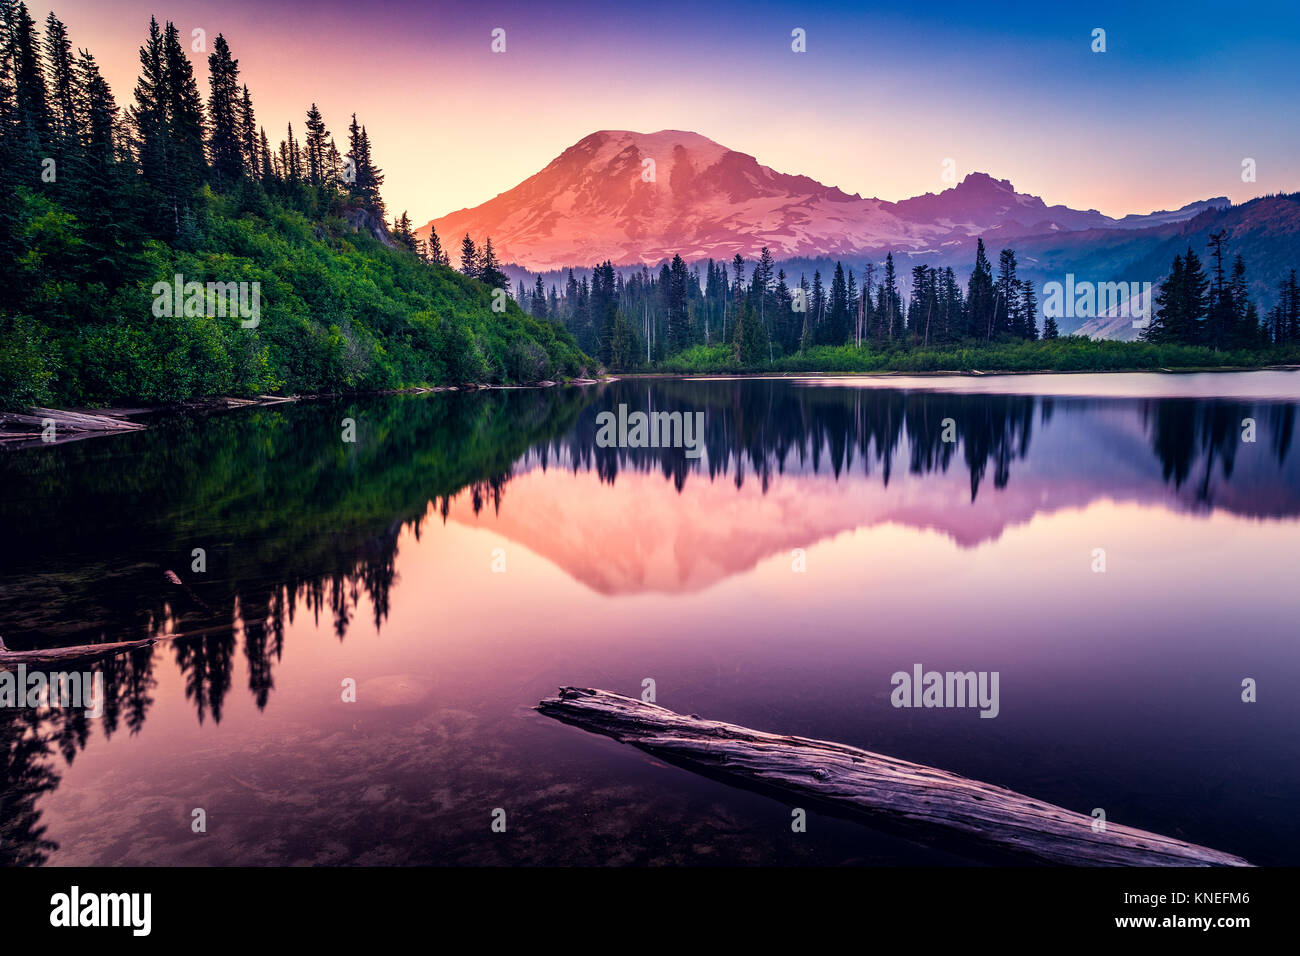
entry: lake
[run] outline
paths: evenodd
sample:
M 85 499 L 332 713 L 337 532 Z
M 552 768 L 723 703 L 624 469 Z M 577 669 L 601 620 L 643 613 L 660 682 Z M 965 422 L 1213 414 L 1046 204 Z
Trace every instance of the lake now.
M 0 863 L 69 865 L 240 864 L 863 864 L 983 864 L 984 858 L 811 811 L 806 833 L 791 832 L 791 803 L 732 787 L 535 713 L 533 705 L 562 685 L 596 686 L 638 698 L 650 679 L 659 705 L 764 730 L 829 739 L 966 775 L 1069 808 L 1272 864 L 1300 864 L 1300 654 L 1297 650 L 1300 455 L 1294 448 L 1300 372 L 832 379 L 636 379 L 591 386 L 372 397 L 152 419 L 146 431 L 0 454 L 0 633 L 10 650 L 186 634 L 105 662 L 104 714 L 0 706 L 0 743 L 6 756 L 0 811 Z M 890 675 L 914 668 L 999 674 L 997 717 L 972 708 L 896 708 Z M 616 408 L 703 414 L 702 449 L 605 447 L 596 419 Z

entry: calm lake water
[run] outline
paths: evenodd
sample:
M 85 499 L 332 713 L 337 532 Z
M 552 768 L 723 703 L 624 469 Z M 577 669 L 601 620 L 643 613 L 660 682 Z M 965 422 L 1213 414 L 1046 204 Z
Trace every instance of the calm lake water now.
M 1258 864 L 1300 864 L 1300 654 L 1297 650 L 1300 457 L 1294 446 L 1300 373 L 920 379 L 627 381 L 599 386 L 375 398 L 158 419 L 144 432 L 0 454 L 0 633 L 11 650 L 200 631 L 102 664 L 109 695 L 104 716 L 0 707 L 0 864 L 970 864 L 984 861 L 811 812 L 807 833 L 791 833 L 789 804 L 707 779 L 531 710 L 561 684 L 593 685 L 637 697 L 650 677 L 662 706 L 767 730 L 830 739 L 964 774 L 1076 810 L 1238 854 Z M 596 414 L 624 403 L 631 410 L 703 411 L 705 452 L 598 447 Z M 893 708 L 890 675 L 919 663 L 927 669 L 999 672 L 1000 710 Z M 1257 703 L 1241 701 L 1244 678 L 1257 681 Z M 494 809 L 506 810 L 507 833 L 491 832 Z M 343 418 L 355 419 L 356 442 L 341 441 Z M 191 832 L 201 807 L 208 832 Z

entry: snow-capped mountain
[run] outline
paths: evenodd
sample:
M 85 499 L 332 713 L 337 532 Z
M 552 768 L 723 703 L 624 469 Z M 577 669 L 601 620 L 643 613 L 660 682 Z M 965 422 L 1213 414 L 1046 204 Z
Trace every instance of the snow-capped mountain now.
M 1096 211 L 1046 205 L 1039 197 L 1017 193 L 1010 182 L 974 172 L 952 188 L 895 203 L 847 193 L 804 176 L 783 174 L 694 132 L 670 130 L 649 133 L 606 130 L 593 133 L 567 149 L 537 174 L 480 206 L 451 213 L 432 222 L 445 246 L 453 251 L 466 232 L 480 243 L 490 235 L 498 258 L 537 271 L 611 260 L 616 264 L 655 263 L 679 253 L 688 260 L 752 257 L 765 245 L 777 259 L 801 257 L 854 257 L 886 251 L 920 253 L 968 243 L 974 236 L 992 233 L 1001 238 L 1089 229 L 1132 229 L 1187 219 L 1204 209 L 1229 205 L 1226 199 L 1207 200 L 1176 211 L 1113 219 Z M 428 223 L 418 233 L 427 237 Z

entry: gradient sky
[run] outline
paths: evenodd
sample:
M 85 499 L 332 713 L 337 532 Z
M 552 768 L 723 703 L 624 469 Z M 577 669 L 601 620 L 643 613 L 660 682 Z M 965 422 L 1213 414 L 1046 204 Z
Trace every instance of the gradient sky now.
M 942 161 L 952 157 L 959 175 L 982 170 L 1055 203 L 1123 216 L 1225 194 L 1234 201 L 1300 188 L 1300 123 L 1296 123 L 1300 5 L 1293 0 L 1262 0 L 1248 4 L 1095 2 L 1084 5 L 931 2 L 909 10 L 851 3 L 455 3 L 398 0 L 61 0 L 53 8 L 69 27 L 72 42 L 95 53 L 121 107 L 129 104 L 150 14 L 174 21 L 185 37 L 196 27 L 226 35 L 272 143 L 282 140 L 287 120 L 301 139 L 304 110 L 314 100 L 342 146 L 351 111 L 369 128 L 390 214 L 407 210 L 416 224 L 492 198 L 539 170 L 567 147 L 597 129 L 692 129 L 781 172 L 803 174 L 853 193 L 893 200 L 943 189 Z M 490 52 L 492 28 L 507 30 L 507 53 Z M 807 53 L 791 52 L 791 29 L 807 30 Z M 1257 160 L 1257 182 L 1240 181 L 1244 157 Z M 1091 52 L 1091 32 L 1107 30 L 1107 53 Z M 194 55 L 202 92 L 207 95 L 206 56 Z M 32 14 L 43 20 L 50 6 L 36 1 Z

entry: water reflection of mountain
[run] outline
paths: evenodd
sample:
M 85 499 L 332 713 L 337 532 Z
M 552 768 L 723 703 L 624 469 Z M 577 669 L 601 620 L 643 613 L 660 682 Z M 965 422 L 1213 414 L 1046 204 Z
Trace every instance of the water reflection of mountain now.
M 608 389 L 567 434 L 529 453 L 515 468 L 512 508 L 488 516 L 453 508 L 452 519 L 485 526 L 539 554 L 594 590 L 606 594 L 696 591 L 752 569 L 763 560 L 847 531 L 890 523 L 939 532 L 963 548 L 998 539 L 1007 528 L 1065 508 L 1083 508 L 1100 498 L 1203 512 L 1216 508 L 1247 517 L 1283 517 L 1298 513 L 1300 476 L 1288 453 L 1295 406 L 1194 400 L 1114 400 L 792 387 L 786 382 L 707 383 L 639 382 Z M 600 448 L 595 443 L 597 413 L 622 403 L 643 410 L 701 409 L 706 413 L 706 455 L 694 463 L 678 450 Z M 529 479 L 530 472 L 558 466 L 620 487 L 622 493 L 602 492 L 589 481 L 576 480 L 570 488 Z M 1256 443 L 1241 443 L 1241 420 L 1256 418 Z
M 327 615 L 343 640 L 365 594 L 378 628 L 387 616 L 399 537 L 407 527 L 419 536 L 431 501 L 444 520 L 499 516 L 499 528 L 590 585 L 612 593 L 650 587 L 636 547 L 628 547 L 628 513 L 640 511 L 646 540 L 664 539 L 673 514 L 708 541 L 688 549 L 698 564 L 685 578 L 693 588 L 746 568 L 786 547 L 882 520 L 942 531 L 963 546 L 987 540 L 1037 513 L 1108 497 L 1260 517 L 1290 517 L 1300 512 L 1300 473 L 1291 449 L 1296 406 L 1184 399 L 1130 401 L 796 387 L 781 381 L 626 381 L 592 389 L 501 391 L 283 407 L 207 418 L 162 420 L 143 433 L 1 455 L 0 635 L 15 649 L 182 632 L 196 635 L 107 662 L 104 735 L 139 730 L 153 702 L 155 665 L 170 654 L 199 719 L 219 721 L 239 655 L 248 663 L 248 692 L 264 707 L 273 689 L 287 624 L 298 614 Z M 0 805 L 0 863 L 40 862 L 48 851 L 35 803 L 59 783 L 52 757 L 71 762 L 90 736 L 90 722 L 78 712 L 0 709 L 0 750 L 6 759 Z M 596 414 L 621 402 L 635 410 L 704 411 L 706 454 L 694 462 L 680 450 L 598 448 Z M 602 494 L 575 499 L 561 527 L 541 521 L 541 508 L 554 506 L 538 476 L 556 467 L 590 478 Z M 581 564 L 604 548 L 627 565 L 599 578 Z M 341 442 L 341 419 L 357 420 L 357 442 Z M 1243 418 L 1257 420 L 1257 443 L 1241 442 Z M 191 572 L 192 549 L 206 550 L 207 572 Z M 185 580 L 181 590 L 164 582 L 168 568 Z M 944 441 L 945 419 L 951 419 L 955 441 Z

